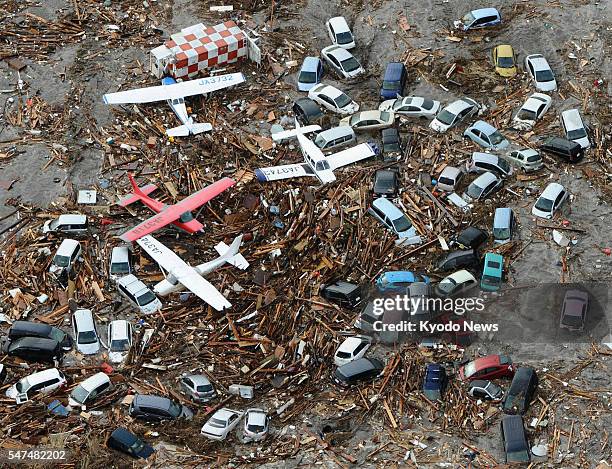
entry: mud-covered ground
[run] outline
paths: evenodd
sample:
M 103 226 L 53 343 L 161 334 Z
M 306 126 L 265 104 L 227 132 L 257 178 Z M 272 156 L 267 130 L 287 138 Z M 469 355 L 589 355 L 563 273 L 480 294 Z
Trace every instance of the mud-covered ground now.
M 324 80 L 345 91 L 365 109 L 376 109 L 383 70 L 388 61 L 409 60 L 410 52 L 421 50 L 434 55 L 410 68 L 405 94 L 425 96 L 447 103 L 464 94 L 485 104 L 493 114 L 509 95 L 512 112 L 495 115 L 493 123 L 517 146 L 536 146 L 543 136 L 562 134 L 557 113 L 576 106 L 600 138 L 604 158 L 595 162 L 592 149 L 582 163 L 571 167 L 548 158 L 539 178 L 523 181 L 514 179 L 482 209 L 470 221 L 489 230 L 495 206 L 510 205 L 518 215 L 520 244 L 506 272 L 507 292 L 487 297 L 493 316 L 518 315 L 520 327 L 541 328 L 556 321 L 560 300 L 541 284 L 588 282 L 597 293 L 600 315 L 584 341 L 548 340 L 503 341 L 501 337 L 483 337 L 466 351 L 465 357 L 507 352 L 516 363 L 535 367 L 541 378 L 539 397 L 525 417 L 526 424 L 540 420 L 538 427 L 527 427 L 531 445 L 546 443 L 552 448 L 547 457 L 536 460 L 543 467 L 581 468 L 612 460 L 608 434 L 612 424 L 610 351 L 598 345 L 611 321 L 607 292 L 612 274 L 612 257 L 603 250 L 612 247 L 610 141 L 612 77 L 612 26 L 609 2 L 569 1 L 503 2 L 503 26 L 458 35 L 462 41 L 449 41 L 453 22 L 471 9 L 486 6 L 476 1 L 310 1 L 298 2 L 252 2 L 234 3 L 234 9 L 247 8 L 261 33 L 264 49 L 279 63 L 315 54 L 329 43 L 324 21 L 335 15 L 345 15 L 357 39 L 356 55 L 368 73 L 353 83 L 339 82 L 328 74 Z M 458 386 L 444 405 L 427 404 L 418 392 L 423 364 L 429 361 L 460 362 L 461 353 L 416 351 L 412 346 L 395 369 L 394 390 L 378 398 L 384 386 L 339 391 L 328 379 L 333 367 L 332 351 L 343 338 L 335 333 L 325 355 L 313 357 L 306 367 L 299 369 L 286 386 L 258 385 L 253 402 L 223 394 L 233 408 L 264 407 L 272 414 L 272 434 L 263 444 L 241 443 L 237 432 L 225 442 L 210 443 L 198 434 L 206 418 L 197 415 L 193 422 L 152 426 L 125 420 L 126 407 L 117 403 L 102 408 L 102 417 L 92 417 L 85 445 L 73 436 L 70 445 L 80 446 L 80 459 L 72 461 L 78 467 L 128 467 L 134 463 L 101 446 L 103 430 L 122 422 L 157 447 L 154 467 L 214 466 L 285 467 L 350 467 L 466 467 L 465 444 L 482 453 L 473 467 L 491 467 L 504 461 L 496 407 L 472 402 L 463 422 L 449 417 L 468 401 Z M 146 71 L 149 50 L 170 34 L 196 22 L 214 24 L 228 17 L 208 11 L 209 1 L 151 2 L 150 11 L 139 2 L 75 3 L 83 16 L 94 7 L 114 13 L 83 22 L 84 34 L 57 45 L 44 60 L 24 57 L 27 67 L 19 74 L 0 60 L 0 102 L 4 110 L 0 128 L 0 231 L 17 221 L 16 208 L 23 206 L 53 210 L 69 198 L 72 190 L 110 185 L 110 193 L 126 193 L 125 168 L 109 171 L 104 148 L 96 137 L 121 134 L 117 127 L 139 119 L 128 107 L 112 110 L 101 102 L 102 93 L 156 82 Z M 560 87 L 546 116 L 527 137 L 508 128 L 513 113 L 533 90 L 523 70 L 509 82 L 495 75 L 488 56 L 492 46 L 510 42 L 521 60 L 529 53 L 543 53 L 555 72 Z M 219 375 L 222 388 L 246 378 L 235 365 L 236 347 L 228 349 L 228 365 L 206 363 L 206 352 L 195 354 L 171 343 L 177 366 L 160 373 L 149 370 L 126 372 L 158 387 L 175 387 L 179 374 L 196 370 Z M 551 231 L 538 228 L 530 210 L 539 192 L 551 181 L 561 182 L 573 196 L 556 222 L 567 220 L 576 231 L 563 232 L 574 239 L 568 250 L 552 241 Z M 264 87 L 278 104 L 276 118 L 286 117 L 292 101 L 301 95 L 295 90 L 297 67 L 290 68 L 281 80 L 257 75 L 257 69 L 248 64 L 247 84 L 219 97 L 224 106 L 234 100 L 249 100 Z M 7 12 L 3 22 L 19 24 L 28 13 L 54 22 L 67 15 L 76 22 L 73 2 L 48 0 L 38 3 L 0 2 L 0 9 Z M 48 121 L 33 127 L 29 121 L 12 126 L 7 116 L 16 115 L 19 77 L 25 84 L 23 95 L 43 99 Z M 192 142 L 180 141 L 172 146 L 190 155 L 200 151 L 211 158 L 200 164 L 218 173 L 226 167 L 224 148 L 203 136 Z M 232 125 L 219 124 L 212 134 L 247 132 L 269 137 L 270 121 L 243 114 Z M 440 157 L 454 164 L 477 147 L 460 138 L 465 124 L 448 133 L 448 141 L 458 150 Z M 275 157 L 241 152 L 242 167 L 250 170 L 270 164 Z M 136 317 L 113 304 L 106 304 L 96 313 L 105 320 Z M 171 110 L 162 105 L 144 107 L 149 115 L 176 126 Z M 245 253 L 253 268 L 276 268 L 250 245 Z M 237 188 L 241 200 L 248 192 L 268 197 L 272 191 L 253 181 Z M 302 411 L 286 419 L 274 411 L 294 396 Z M 399 349 L 376 344 L 369 354 L 391 362 Z M 64 366 L 98 365 L 104 360 L 70 355 Z M 348 333 L 356 312 L 347 312 L 330 327 Z M 218 326 L 198 317 L 183 325 L 200 333 Z M 341 171 L 339 179 L 360 174 L 372 174 L 371 163 Z M 392 264 L 394 269 L 413 270 L 430 254 Z M 466 72 L 450 77 L 462 85 L 446 81 L 444 73 L 456 61 Z M 371 278 L 352 268 L 339 274 L 366 284 Z M 155 164 L 141 158 L 137 164 L 155 183 Z M 109 18 L 120 22 L 120 38 L 109 39 Z M 402 254 L 393 250 L 393 255 L 374 260 L 375 269 L 390 269 L 386 261 Z M 362 219 L 370 234 L 385 235 L 366 214 Z M 427 124 L 410 122 L 401 126 L 404 137 Z M 402 169 L 406 184 L 418 177 L 408 163 Z M 249 348 L 248 355 L 260 361 L 271 351 Z M 255 311 L 252 298 L 244 302 L 239 318 Z M 424 129 L 413 146 L 435 142 Z M 289 57 L 282 37 L 301 45 Z M 320 208 L 329 196 L 323 189 L 316 189 L 316 201 Z M 295 338 L 317 342 L 305 329 L 297 329 Z M 405 391 L 406 408 L 394 408 L 395 397 Z M 224 238 L 222 225 L 207 232 L 217 241 Z M 411 29 L 403 32 L 397 22 L 404 14 Z M 263 233 L 261 244 L 284 238 Z M 330 309 L 314 310 L 324 324 Z M 257 220 L 248 220 L 241 228 L 251 231 Z M 14 411 L 5 398 L 0 413 Z M 540 298 L 538 285 L 550 295 L 550 301 Z M 285 283 L 297 289 L 298 279 L 288 278 Z M 286 313 L 300 315 L 293 302 Z M 306 190 L 306 181 L 288 185 Z M 240 280 L 241 287 L 263 293 Z M 0 291 L 3 302 L 8 300 L 8 291 Z M 199 251 L 190 261 L 201 262 Z M 93 259 L 103 271 L 103 260 Z M 1 442 L 12 437 L 4 431 Z M 194 406 L 202 415 L 205 406 Z M 593 85 L 601 77 L 604 86 Z M 107 284 L 106 296 L 114 295 Z

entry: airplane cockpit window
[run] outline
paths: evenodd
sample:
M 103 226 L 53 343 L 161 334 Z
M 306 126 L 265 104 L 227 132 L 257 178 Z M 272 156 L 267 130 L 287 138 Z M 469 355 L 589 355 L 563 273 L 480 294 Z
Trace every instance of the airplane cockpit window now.
M 180 222 L 185 223 L 192 221 L 194 218 L 191 212 L 184 212 L 180 217 Z
M 317 171 L 328 170 L 330 169 L 330 166 L 328 162 L 326 161 L 320 161 L 316 164 L 315 168 Z

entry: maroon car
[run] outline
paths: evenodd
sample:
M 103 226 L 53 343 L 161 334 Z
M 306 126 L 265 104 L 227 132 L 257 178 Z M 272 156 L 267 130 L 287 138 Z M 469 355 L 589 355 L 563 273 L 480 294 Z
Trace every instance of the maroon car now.
M 477 379 L 482 380 L 488 380 L 505 377 L 513 377 L 514 371 L 511 358 L 505 355 L 499 355 L 495 354 L 476 359 L 467 363 L 459 369 L 460 380 L 469 380 L 469 381 Z
M 560 322 L 560 327 L 572 331 L 579 331 L 583 330 L 586 319 L 589 298 L 588 293 L 578 290 L 568 290 L 565 295 L 562 308 Z

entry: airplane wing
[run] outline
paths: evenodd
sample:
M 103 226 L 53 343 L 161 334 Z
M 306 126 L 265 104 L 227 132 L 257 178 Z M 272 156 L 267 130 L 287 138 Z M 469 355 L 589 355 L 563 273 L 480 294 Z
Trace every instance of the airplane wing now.
M 198 272 L 184 261 L 175 253 L 163 244 L 151 236 L 145 236 L 136 241 L 162 268 L 166 270 L 172 275 L 185 287 L 205 302 L 218 311 L 231 307 L 231 303 L 211 284 L 198 274 Z
M 319 131 L 322 128 L 318 125 L 311 125 L 303 127 L 298 127 L 294 129 L 285 130 L 271 134 L 273 140 L 278 142 L 292 137 L 296 137 L 298 133 L 302 134 Z
M 311 176 L 315 176 L 314 172 L 311 169 L 305 162 L 300 164 L 293 164 L 270 167 L 255 169 L 255 175 L 260 182 L 280 180 L 296 177 Z
M 223 178 L 180 201 L 176 204 L 168 206 L 160 212 L 144 221 L 135 227 L 127 231 L 120 236 L 122 240 L 127 242 L 134 241 L 155 231 L 179 219 L 182 214 L 190 211 L 201 206 L 228 188 L 235 184 L 235 181 L 230 178 Z
M 142 88 L 106 94 L 103 97 L 103 101 L 107 104 L 147 103 L 208 93 L 244 82 L 245 80 L 243 73 L 232 73 L 187 81 L 168 85 L 164 85 Z
M 350 148 L 333 154 L 328 156 L 327 159 L 332 170 L 334 170 L 340 167 L 348 165 L 355 162 L 375 156 L 377 154 L 368 143 L 363 143 Z

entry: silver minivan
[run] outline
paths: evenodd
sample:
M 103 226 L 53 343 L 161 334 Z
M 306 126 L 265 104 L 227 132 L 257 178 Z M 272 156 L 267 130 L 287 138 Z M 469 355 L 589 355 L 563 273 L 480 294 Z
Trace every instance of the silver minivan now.
M 507 208 L 497 208 L 495 211 L 493 223 L 493 235 L 495 244 L 505 244 L 513 239 L 515 228 L 515 217 L 511 208 Z
M 323 151 L 339 148 L 356 142 L 356 137 L 353 128 L 349 126 L 337 126 L 321 132 L 315 137 L 314 143 Z
M 86 233 L 88 228 L 87 218 L 86 215 L 78 214 L 64 214 L 66 215 L 61 215 L 57 218 L 52 220 L 47 220 L 42 227 L 42 234 L 55 233 L 80 234 Z
M 494 154 L 479 152 L 473 152 L 472 156 L 466 163 L 466 171 L 472 173 L 484 173 L 490 171 L 504 177 L 508 176 L 512 174 L 512 168 L 508 162 Z

